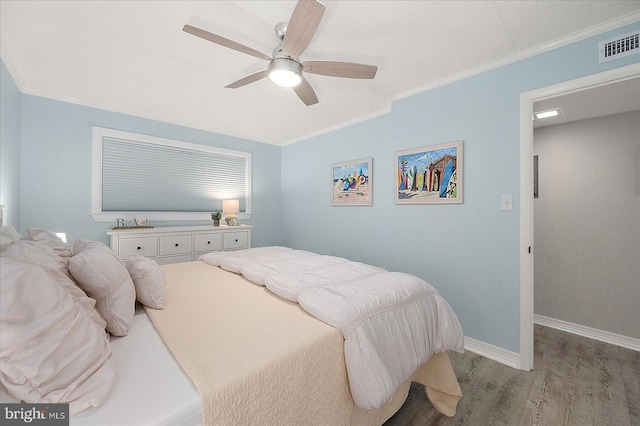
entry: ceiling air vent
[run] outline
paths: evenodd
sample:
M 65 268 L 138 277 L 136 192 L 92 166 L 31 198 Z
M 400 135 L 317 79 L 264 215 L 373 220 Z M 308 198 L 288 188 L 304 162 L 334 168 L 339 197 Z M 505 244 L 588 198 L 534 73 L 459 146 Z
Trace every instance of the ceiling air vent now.
M 640 52 L 640 29 L 626 34 L 599 42 L 598 62 L 602 63 L 617 59 Z

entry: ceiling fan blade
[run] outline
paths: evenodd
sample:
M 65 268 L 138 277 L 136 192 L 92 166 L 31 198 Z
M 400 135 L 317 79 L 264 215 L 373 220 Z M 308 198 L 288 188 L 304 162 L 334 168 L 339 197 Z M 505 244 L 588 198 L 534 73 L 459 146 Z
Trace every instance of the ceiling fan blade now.
M 325 10 L 325 6 L 316 0 L 299 0 L 288 23 L 286 33 L 283 42 L 283 52 L 292 58 L 297 60 L 302 53 L 306 48 L 313 37 L 319 25 Z
M 306 61 L 302 63 L 304 71 L 309 73 L 335 77 L 365 79 L 372 79 L 375 77 L 377 70 L 377 66 L 366 65 L 353 63 L 330 61 Z
M 265 60 L 271 60 L 271 57 L 258 51 L 236 42 L 215 34 L 211 33 L 207 31 L 187 24 L 183 26 L 183 31 L 212 42 L 231 49 Z
M 300 84 L 293 88 L 295 92 L 302 101 L 308 106 L 318 103 L 318 99 L 313 89 L 306 79 L 303 78 Z
M 241 87 L 254 82 L 263 78 L 267 77 L 268 73 L 267 69 L 247 76 L 228 85 L 224 87 L 233 89 Z

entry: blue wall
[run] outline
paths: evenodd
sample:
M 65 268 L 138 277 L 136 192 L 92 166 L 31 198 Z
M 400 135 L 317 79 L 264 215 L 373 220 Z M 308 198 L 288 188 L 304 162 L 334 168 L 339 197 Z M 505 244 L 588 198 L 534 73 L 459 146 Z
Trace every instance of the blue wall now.
M 21 95 L 15 82 L 5 66 L 4 62 L 0 61 L 0 184 L 0 204 L 6 206 L 3 223 L 20 229 L 20 119 Z
M 69 242 L 78 237 L 108 242 L 105 230 L 112 227 L 114 223 L 94 222 L 90 215 L 91 203 L 91 169 L 92 125 L 248 152 L 253 154 L 253 180 L 252 219 L 244 222 L 256 226 L 252 235 L 253 245 L 279 244 L 281 240 L 280 221 L 280 147 L 140 118 L 28 95 L 22 95 L 21 180 L 21 216 L 20 225 L 23 235 L 28 227 L 41 227 L 57 232 L 66 232 Z
M 396 102 L 389 114 L 283 148 L 130 116 L 27 95 L 15 96 L 15 85 L 2 67 L 2 198 L 5 193 L 5 147 L 10 147 L 11 158 L 21 158 L 20 173 L 10 172 L 11 189 L 20 184 L 19 228 L 40 227 L 68 233 L 70 241 L 77 237 L 107 241 L 104 232 L 111 224 L 93 222 L 90 214 L 91 154 L 91 129 L 93 125 L 245 151 L 253 152 L 253 232 L 255 246 L 279 244 L 347 257 L 398 271 L 412 272 L 436 286 L 454 308 L 467 336 L 519 353 L 519 142 L 519 93 L 638 62 L 638 54 L 602 65 L 597 65 L 597 41 L 638 28 L 637 23 Z M 454 141 L 464 140 L 464 205 L 394 205 L 394 151 Z M 373 207 L 330 207 L 330 167 L 333 163 L 373 156 Z M 513 194 L 514 210 L 507 212 L 499 210 L 500 194 Z M 7 101 L 4 87 L 9 85 L 11 97 Z M 5 141 L 5 122 L 10 127 Z M 21 132 L 19 147 L 14 141 Z
M 519 353 L 520 302 L 519 297 L 519 193 L 520 93 L 637 62 L 638 54 L 602 65 L 597 65 L 597 41 L 638 28 L 637 24 L 588 39 L 395 102 L 390 114 L 282 148 L 282 192 L 285 244 L 297 248 L 345 256 L 392 270 L 410 272 L 423 278 L 435 286 L 452 305 L 462 324 L 465 335 L 511 351 Z M 464 140 L 464 203 L 451 205 L 394 205 L 395 151 L 448 142 Z M 335 163 L 373 156 L 373 207 L 331 207 L 330 164 Z M 513 194 L 514 211 L 500 211 L 500 194 Z

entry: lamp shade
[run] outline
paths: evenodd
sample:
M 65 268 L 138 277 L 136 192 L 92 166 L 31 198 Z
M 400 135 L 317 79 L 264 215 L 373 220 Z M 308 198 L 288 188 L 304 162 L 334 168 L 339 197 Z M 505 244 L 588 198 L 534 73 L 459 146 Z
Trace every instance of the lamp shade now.
M 223 200 L 223 213 L 227 214 L 238 213 L 239 213 L 239 200 Z

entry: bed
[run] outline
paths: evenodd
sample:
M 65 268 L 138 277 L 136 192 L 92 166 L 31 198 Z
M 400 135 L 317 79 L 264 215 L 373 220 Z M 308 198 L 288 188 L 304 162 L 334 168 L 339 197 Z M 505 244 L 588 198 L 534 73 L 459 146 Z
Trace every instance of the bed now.
M 297 303 L 275 295 L 268 287 L 251 282 L 244 275 L 201 261 L 161 266 L 166 285 L 163 310 L 137 305 L 126 336 L 109 338 L 110 354 L 104 368 L 112 371 L 113 380 L 103 401 L 93 407 L 85 407 L 71 417 L 71 425 L 216 424 L 307 424 L 364 425 L 382 424 L 396 412 L 405 401 L 411 380 L 425 384 L 428 396 L 437 410 L 452 416 L 461 393 L 446 352 L 442 351 L 432 355 L 395 388 L 391 396 L 377 408 L 363 408 L 354 403 L 345 354 L 345 338 L 342 331 L 312 316 Z M 3 385 L 2 402 L 15 401 Z M 462 350 L 461 331 L 452 350 Z M 279 262 L 266 262 L 267 267 Z
M 138 305 L 135 313 L 133 325 L 126 337 L 110 337 L 110 345 L 118 362 L 115 379 L 110 394 L 103 405 L 90 408 L 71 417 L 69 424 L 79 426 L 121 426 L 160 425 L 201 425 L 201 403 L 199 395 L 194 385 L 175 360 L 155 329 L 143 307 Z

